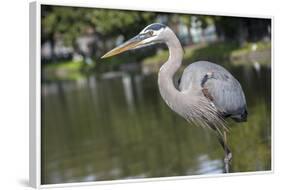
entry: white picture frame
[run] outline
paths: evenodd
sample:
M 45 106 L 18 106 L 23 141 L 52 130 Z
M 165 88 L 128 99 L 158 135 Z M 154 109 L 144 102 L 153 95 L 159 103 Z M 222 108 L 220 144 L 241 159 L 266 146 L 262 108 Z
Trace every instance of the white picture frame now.
M 30 19 L 29 17 L 30 25 L 29 41 L 30 47 L 30 68 L 29 72 L 30 90 L 29 94 L 30 110 L 30 114 L 29 122 L 30 120 L 29 137 L 30 140 L 29 145 L 29 175 L 30 185 L 35 188 L 64 187 L 91 185 L 108 184 L 129 183 L 153 181 L 170 180 L 178 180 L 199 178 L 212 177 L 222 177 L 224 174 L 219 174 L 192 176 L 167 177 L 155 178 L 133 179 L 106 181 L 88 182 L 82 182 L 62 184 L 42 185 L 41 182 L 41 58 L 40 60 L 41 52 L 41 36 L 40 32 L 41 22 L 41 5 L 51 5 L 72 6 L 94 8 L 104 8 L 125 10 L 148 11 L 155 11 L 155 7 L 150 9 L 138 7 L 133 7 L 101 6 L 94 3 L 86 3 L 80 2 L 74 3 L 40 1 L 30 2 Z M 271 101 L 272 108 L 271 113 L 271 119 L 272 123 L 271 130 L 271 171 L 266 171 L 235 173 L 227 174 L 231 176 L 257 174 L 270 174 L 274 172 L 274 140 L 273 109 L 274 106 Z M 166 12 L 212 15 L 227 16 L 239 16 L 257 18 L 266 18 L 271 19 L 272 28 L 274 28 L 274 17 L 271 16 L 228 14 L 217 13 L 195 12 L 184 10 L 181 11 L 177 10 L 166 10 L 162 9 L 156 11 Z M 272 29 L 272 36 L 271 45 L 272 49 L 271 54 L 272 59 L 271 64 L 273 70 L 274 68 L 274 61 L 273 57 L 274 49 L 274 34 Z M 273 90 L 273 81 L 271 85 L 272 92 Z

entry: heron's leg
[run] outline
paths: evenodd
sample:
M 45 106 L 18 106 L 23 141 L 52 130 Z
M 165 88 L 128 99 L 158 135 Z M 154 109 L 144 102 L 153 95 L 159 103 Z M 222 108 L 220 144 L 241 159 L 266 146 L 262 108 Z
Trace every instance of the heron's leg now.
M 229 173 L 230 166 L 230 162 L 232 158 L 232 154 L 229 147 L 228 148 L 227 141 L 227 136 L 226 131 L 223 131 L 223 138 L 222 135 L 217 133 L 218 139 L 221 145 L 224 150 L 225 155 L 224 160 L 225 173 Z
M 230 167 L 230 162 L 232 158 L 232 154 L 230 149 L 227 144 L 227 134 L 225 130 L 224 129 L 222 134 L 213 124 L 208 125 L 214 130 L 218 140 L 222 147 L 223 148 L 225 157 L 224 158 L 224 165 L 225 173 L 229 173 Z
M 223 135 L 219 130 L 218 132 L 218 129 L 213 126 L 210 127 L 215 131 L 220 144 L 221 144 L 222 147 L 224 151 L 224 167 L 225 173 L 229 173 L 229 168 L 230 162 L 232 158 L 232 154 L 230 150 L 230 149 L 227 144 L 226 131 L 223 131 Z
M 227 144 L 227 135 L 225 130 L 223 133 L 224 138 L 223 136 L 223 138 L 225 146 L 224 144 L 225 159 L 224 157 L 225 171 L 227 173 L 229 173 L 229 168 L 230 162 L 232 158 L 232 154 Z

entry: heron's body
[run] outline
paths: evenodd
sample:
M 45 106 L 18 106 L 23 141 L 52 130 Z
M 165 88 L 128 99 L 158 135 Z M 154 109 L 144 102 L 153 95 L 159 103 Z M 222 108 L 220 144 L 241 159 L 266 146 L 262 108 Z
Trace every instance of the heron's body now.
M 207 61 L 200 61 L 190 64 L 183 72 L 178 89 L 174 86 L 173 77 L 176 71 L 178 70 L 182 63 L 183 50 L 179 41 L 174 33 L 170 29 L 165 33 L 169 36 L 166 40 L 170 55 L 168 60 L 162 66 L 159 72 L 158 81 L 159 89 L 162 97 L 171 109 L 190 122 L 203 126 L 215 126 L 216 128 L 220 128 L 224 126 L 224 119 L 229 116 L 237 121 L 242 121 L 246 120 L 247 114 L 246 101 L 241 87 L 238 81 L 225 69 L 221 66 Z
M 143 29 L 137 36 L 112 50 L 103 56 L 103 58 L 118 54 L 127 50 L 139 48 L 156 43 L 165 43 L 169 50 L 169 59 L 161 66 L 158 76 L 158 84 L 161 96 L 170 108 L 188 121 L 197 125 L 210 127 L 217 132 L 219 141 L 225 151 L 225 169 L 227 173 L 229 170 L 229 162 L 232 156 L 230 150 L 227 146 L 225 132 L 224 133 L 224 139 L 222 136 L 221 129 L 225 130 L 225 118 L 230 117 L 237 121 L 246 121 L 247 117 L 247 109 L 245 97 L 242 89 L 238 81 L 225 69 L 223 67 L 213 63 L 205 61 L 200 61 L 190 64 L 183 72 L 178 88 L 175 87 L 173 77 L 182 64 L 183 51 L 180 42 L 172 30 L 165 25 L 156 23 L 157 24 L 152 24 Z

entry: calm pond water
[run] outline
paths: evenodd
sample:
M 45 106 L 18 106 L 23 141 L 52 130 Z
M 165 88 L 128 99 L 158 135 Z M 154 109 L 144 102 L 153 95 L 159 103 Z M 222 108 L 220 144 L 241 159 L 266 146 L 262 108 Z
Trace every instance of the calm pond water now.
M 56 82 L 42 83 L 42 184 L 95 181 L 106 180 L 190 175 L 223 173 L 223 158 L 224 154 L 215 136 L 210 130 L 192 126 L 170 110 L 160 96 L 157 85 L 157 75 L 123 74 L 118 75 L 109 73 L 99 77 L 92 76 L 88 78 L 75 81 Z M 229 140 L 233 155 L 231 172 L 241 172 L 271 170 L 271 69 L 263 67 L 259 70 L 249 67 L 233 67 L 228 69 L 240 81 L 246 96 L 249 114 L 248 122 L 236 124 L 230 121 L 231 130 Z

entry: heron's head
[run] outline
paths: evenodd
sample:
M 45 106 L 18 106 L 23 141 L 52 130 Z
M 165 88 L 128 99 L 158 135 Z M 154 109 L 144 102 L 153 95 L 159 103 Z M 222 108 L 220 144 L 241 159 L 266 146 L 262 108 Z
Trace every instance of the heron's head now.
M 113 56 L 129 50 L 145 47 L 153 44 L 163 42 L 163 34 L 167 27 L 165 25 L 158 23 L 154 23 L 144 28 L 139 34 L 122 44 L 108 52 L 100 58 L 105 58 Z

